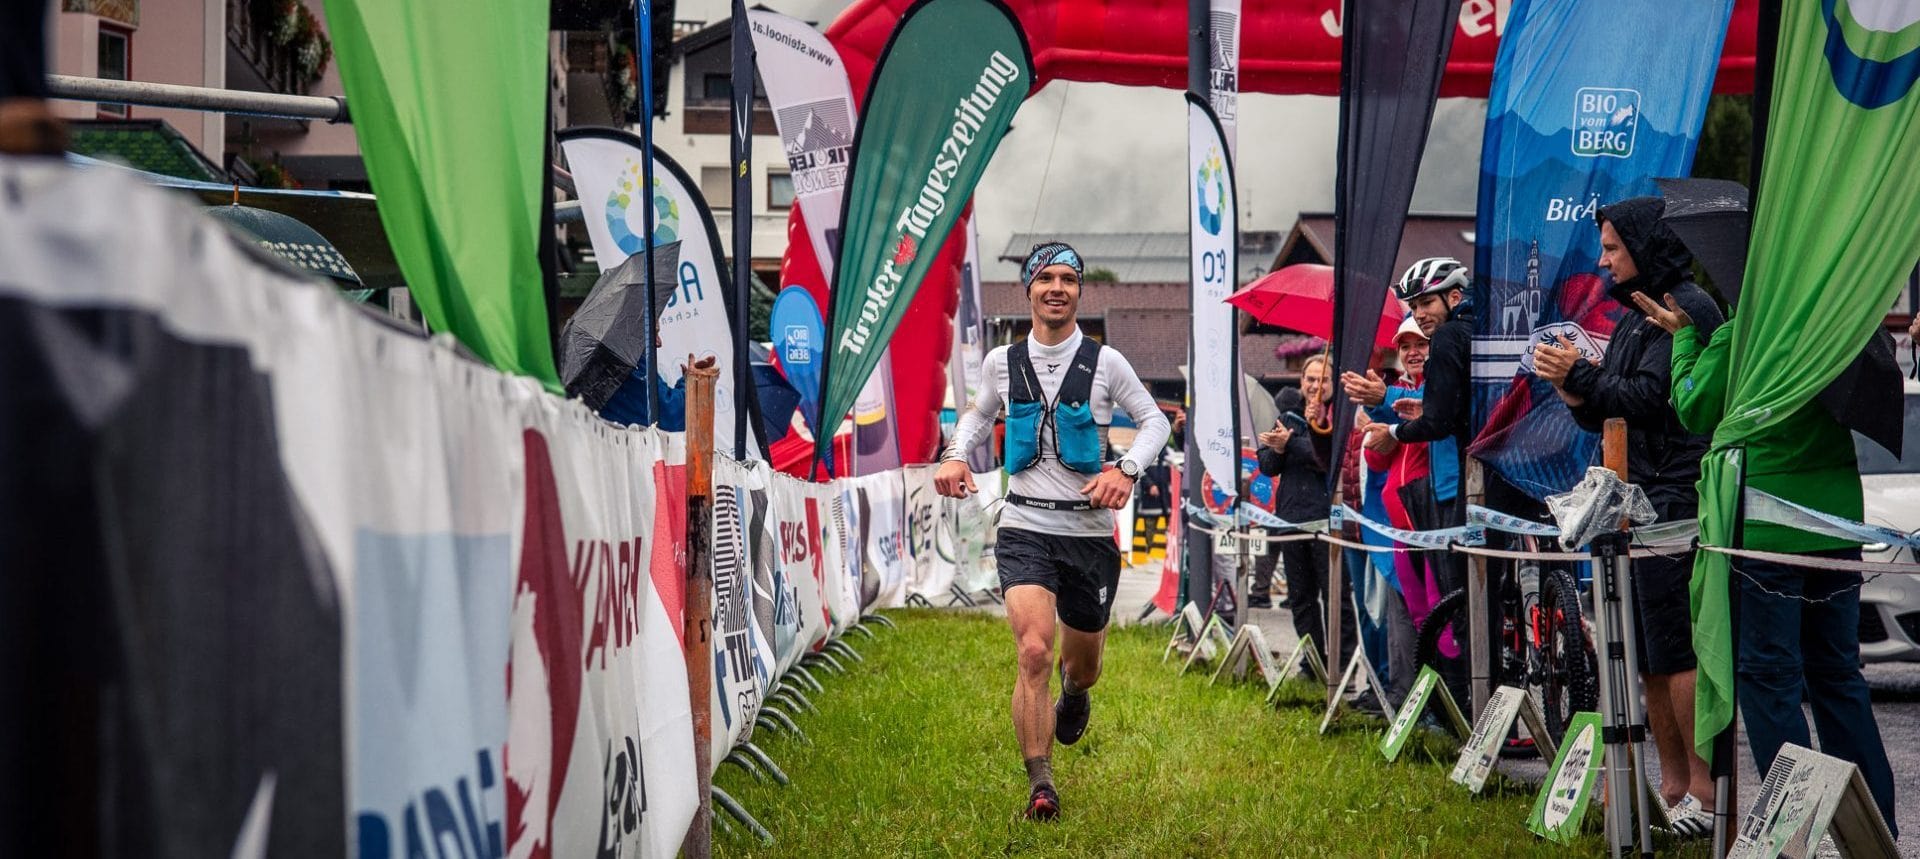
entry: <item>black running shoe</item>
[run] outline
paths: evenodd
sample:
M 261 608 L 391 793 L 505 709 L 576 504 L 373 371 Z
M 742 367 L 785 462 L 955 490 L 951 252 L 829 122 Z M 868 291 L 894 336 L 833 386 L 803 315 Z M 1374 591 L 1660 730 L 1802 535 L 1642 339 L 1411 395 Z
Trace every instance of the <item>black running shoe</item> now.
M 1084 734 L 1090 717 L 1090 693 L 1084 692 L 1070 696 L 1064 693 L 1057 699 L 1054 709 L 1055 721 L 1055 738 L 1061 745 L 1072 745 Z
M 1060 802 L 1057 794 L 1051 785 L 1042 785 L 1032 790 L 1024 815 L 1025 819 L 1039 821 L 1051 821 L 1058 817 L 1060 809 Z

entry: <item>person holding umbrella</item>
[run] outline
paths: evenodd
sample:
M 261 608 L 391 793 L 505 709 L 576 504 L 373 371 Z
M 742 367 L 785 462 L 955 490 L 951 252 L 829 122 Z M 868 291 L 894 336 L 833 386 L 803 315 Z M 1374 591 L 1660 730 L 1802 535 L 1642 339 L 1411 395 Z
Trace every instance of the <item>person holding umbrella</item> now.
M 1735 688 L 1743 725 L 1758 771 L 1769 771 L 1783 744 L 1812 745 L 1801 701 L 1810 703 L 1822 752 L 1856 764 L 1890 830 L 1897 836 L 1893 777 L 1861 667 L 1858 626 L 1862 577 L 1858 572 L 1812 570 L 1766 560 L 1733 557 L 1736 588 Z M 1744 442 L 1745 485 L 1814 510 L 1852 521 L 1863 519 L 1864 501 L 1853 436 L 1816 397 Z M 1630 296 L 1638 309 L 1672 337 L 1671 396 L 1676 413 L 1686 429 L 1710 436 L 1723 418 L 1729 391 L 1733 325 L 1723 325 L 1706 338 L 1686 307 L 1672 295 L 1664 296 L 1664 307 L 1643 292 Z M 1861 560 L 1859 543 L 1749 518 L 1739 525 L 1743 549 L 1819 559 Z
M 1599 364 L 1582 357 L 1576 346 L 1558 337 L 1534 347 L 1535 374 L 1553 385 L 1579 426 L 1599 433 L 1608 417 L 1628 421 L 1628 477 L 1645 491 L 1661 521 L 1687 520 L 1697 516 L 1698 463 L 1710 446 L 1707 437 L 1688 431 L 1670 404 L 1672 336 L 1634 305 L 1636 297 L 1671 299 L 1687 310 L 1698 331 L 1709 334 L 1724 321 L 1718 305 L 1692 279 L 1693 255 L 1661 218 L 1665 203 L 1658 197 L 1634 197 L 1600 209 L 1596 214 L 1602 252 L 1598 264 L 1612 276 L 1608 295 L 1629 310 L 1616 324 L 1608 350 Z M 1662 797 L 1670 808 L 1675 831 L 1690 838 L 1710 835 L 1713 782 L 1706 762 L 1693 750 L 1694 690 L 1697 663 L 1692 646 L 1688 591 L 1693 551 L 1633 560 L 1635 624 L 1650 727 L 1660 762 Z

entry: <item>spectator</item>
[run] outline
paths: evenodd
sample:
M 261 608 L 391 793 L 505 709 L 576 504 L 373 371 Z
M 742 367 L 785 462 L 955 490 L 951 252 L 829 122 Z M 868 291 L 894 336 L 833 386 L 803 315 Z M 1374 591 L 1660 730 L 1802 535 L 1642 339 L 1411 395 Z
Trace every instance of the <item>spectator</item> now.
M 1258 457 L 1261 474 L 1279 478 L 1275 514 L 1282 519 L 1299 523 L 1323 519 L 1328 515 L 1327 469 L 1331 454 L 1331 364 L 1326 354 L 1311 357 L 1303 368 L 1301 389 L 1285 389 L 1275 403 L 1283 413 L 1273 429 L 1261 434 Z M 1329 579 L 1328 544 L 1317 540 L 1280 543 L 1281 566 L 1288 593 L 1288 605 L 1297 635 L 1310 636 L 1326 660 L 1325 599 L 1335 599 L 1350 607 L 1350 596 L 1343 576 L 1339 595 L 1334 597 Z M 1338 656 L 1343 660 L 1354 646 L 1354 622 L 1343 622 Z
M 1811 703 L 1822 752 L 1857 764 L 1889 828 L 1897 834 L 1893 778 L 1859 662 L 1860 574 L 1817 570 L 1757 559 L 1737 558 L 1732 560 L 1736 590 L 1736 696 L 1757 770 L 1767 772 L 1784 743 L 1812 746 L 1801 700 Z M 1749 436 L 1743 451 L 1745 485 L 1823 513 L 1855 521 L 1862 519 L 1864 503 L 1852 435 L 1816 400 L 1811 398 L 1797 410 Z M 1711 435 L 1723 419 L 1729 392 L 1733 325 L 1723 325 L 1705 340 L 1685 307 L 1669 294 L 1664 307 L 1636 292 L 1633 304 L 1672 336 L 1672 399 L 1679 418 L 1690 431 Z M 1860 560 L 1859 544 L 1750 518 L 1739 525 L 1740 543 L 1746 549 L 1819 558 Z
M 1659 197 L 1635 197 L 1604 208 L 1597 213 L 1602 252 L 1598 264 L 1611 275 L 1610 297 L 1629 309 L 1618 322 L 1601 364 L 1585 359 L 1574 345 L 1556 338 L 1534 348 L 1535 375 L 1552 384 L 1582 429 L 1598 433 L 1608 418 L 1625 418 L 1628 426 L 1628 477 L 1645 491 L 1662 522 L 1696 518 L 1699 462 L 1709 447 L 1707 437 L 1687 431 L 1670 403 L 1672 336 L 1633 306 L 1633 296 L 1672 297 L 1689 313 L 1699 333 L 1710 334 L 1724 319 L 1716 303 L 1691 279 L 1692 255 L 1660 218 L 1665 206 Z M 1662 793 L 1677 833 L 1691 837 L 1710 835 L 1714 785 L 1706 763 L 1694 750 L 1694 698 L 1697 661 L 1692 647 L 1689 593 L 1693 554 L 1692 550 L 1632 561 L 1639 668 L 1643 675 L 1649 725 L 1659 757 Z
M 1383 568 L 1391 569 L 1401 604 L 1396 613 L 1403 619 L 1393 626 L 1389 690 L 1396 702 L 1404 700 L 1417 670 L 1415 655 L 1417 630 L 1443 595 L 1438 581 L 1425 562 L 1424 553 L 1413 551 L 1369 531 L 1370 539 L 1393 548 L 1381 560 Z M 1422 499 L 1433 496 L 1429 444 L 1395 442 L 1365 451 L 1368 470 L 1384 475 L 1378 506 L 1362 513 L 1402 529 L 1415 529 L 1406 498 Z M 1384 388 L 1375 406 L 1363 413 L 1389 423 L 1398 420 L 1391 404 L 1401 399 L 1418 400 L 1423 392 L 1429 340 L 1416 321 L 1410 316 L 1395 334 L 1395 346 L 1405 374 L 1398 385 Z M 1457 647 L 1448 634 L 1441 641 L 1443 655 L 1458 656 Z M 1358 397 L 1362 393 L 1350 390 L 1350 396 Z

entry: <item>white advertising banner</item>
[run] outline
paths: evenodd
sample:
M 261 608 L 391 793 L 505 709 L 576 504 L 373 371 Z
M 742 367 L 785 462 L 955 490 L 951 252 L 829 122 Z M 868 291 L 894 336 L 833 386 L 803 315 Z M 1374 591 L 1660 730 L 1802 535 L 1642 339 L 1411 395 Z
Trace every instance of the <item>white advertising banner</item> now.
M 732 328 L 726 308 L 727 282 L 718 236 L 706 201 L 698 194 L 698 186 L 673 160 L 656 151 L 654 165 L 655 245 L 680 241 L 679 281 L 657 323 L 660 340 L 657 353 L 662 381 L 670 386 L 678 382 L 688 356 L 715 359 L 720 372 L 715 389 L 715 439 L 734 439 L 736 403 Z M 614 129 L 575 128 L 559 134 L 560 146 L 572 173 L 595 256 L 602 271 L 610 270 L 644 249 L 645 212 L 638 188 L 642 181 L 643 153 L 638 136 Z M 751 456 L 760 448 L 756 440 L 747 446 Z M 749 426 L 750 439 L 757 439 L 758 428 Z
M 868 605 L 883 608 L 904 606 L 908 592 L 908 560 L 906 546 L 905 501 L 900 470 L 882 473 L 855 478 L 866 494 L 866 575 L 873 576 L 874 594 Z
M 1222 137 L 1221 129 L 1204 101 L 1188 94 L 1191 275 L 1191 352 L 1188 396 L 1192 407 L 1191 428 L 1202 464 L 1216 486 L 1238 486 L 1238 448 L 1235 432 L 1238 396 L 1237 345 L 1234 309 L 1224 301 L 1235 288 L 1237 265 L 1237 207 L 1232 161 Z
M 1237 0 L 1209 0 L 1209 102 L 1220 124 L 1228 152 L 1237 158 L 1237 120 L 1241 3 Z

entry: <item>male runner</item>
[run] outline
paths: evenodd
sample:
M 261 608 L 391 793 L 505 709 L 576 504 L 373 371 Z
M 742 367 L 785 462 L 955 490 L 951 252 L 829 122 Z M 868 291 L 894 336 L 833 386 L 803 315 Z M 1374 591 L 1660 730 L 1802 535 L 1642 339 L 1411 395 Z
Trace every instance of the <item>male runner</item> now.
M 1008 617 L 1016 642 L 1018 671 L 1011 703 L 1014 725 L 1030 784 L 1025 814 L 1030 819 L 1053 820 L 1061 807 L 1051 773 L 1051 743 L 1074 744 L 1086 729 L 1090 713 L 1089 691 L 1100 675 L 1104 634 L 1121 570 L 1111 510 L 1123 507 L 1139 477 L 1168 439 L 1171 426 L 1124 357 L 1082 334 L 1076 321 L 1084 263 L 1068 244 L 1054 242 L 1035 246 L 1021 269 L 1033 317 L 1028 339 L 990 351 L 983 365 L 988 383 L 961 416 L 936 478 L 936 491 L 951 498 L 977 491 L 963 457 L 989 433 L 1006 405 L 1005 456 L 1009 494 L 1001 517 L 996 559 Z M 1117 405 L 1131 417 L 1139 430 L 1128 453 L 1110 468 L 1105 462 L 1106 428 Z M 1061 694 L 1050 709 L 1047 702 L 1056 633 L 1060 639 Z

